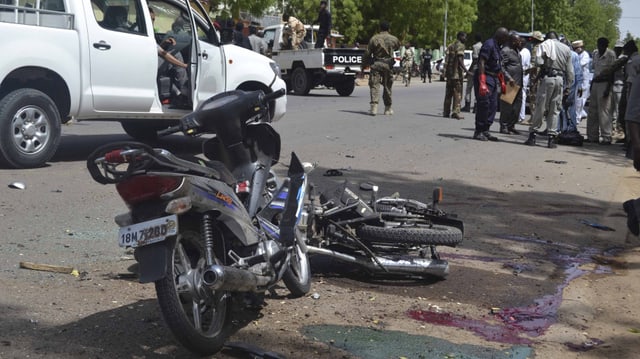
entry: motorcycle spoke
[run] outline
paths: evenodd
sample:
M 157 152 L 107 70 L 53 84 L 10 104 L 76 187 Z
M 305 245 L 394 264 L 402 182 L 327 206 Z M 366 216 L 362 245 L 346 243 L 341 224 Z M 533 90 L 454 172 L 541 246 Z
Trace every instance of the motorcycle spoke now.
M 191 262 L 185 251 L 184 247 L 182 243 L 178 243 L 176 247 L 177 256 L 180 264 L 182 265 L 185 272 L 192 268 L 191 263 Z
M 193 324 L 194 328 L 202 332 L 203 332 L 201 316 L 201 309 L 200 305 L 197 300 L 193 300 L 195 301 L 192 301 L 192 312 Z

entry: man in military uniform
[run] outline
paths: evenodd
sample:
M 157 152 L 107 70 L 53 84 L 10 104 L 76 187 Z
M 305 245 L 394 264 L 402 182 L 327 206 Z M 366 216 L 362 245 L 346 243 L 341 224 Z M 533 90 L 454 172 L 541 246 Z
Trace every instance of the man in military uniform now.
M 541 127 L 544 119 L 546 123 L 546 130 L 548 134 L 547 148 L 556 148 L 556 140 L 558 132 L 558 116 L 561 108 L 564 88 L 564 83 L 573 84 L 575 76 L 571 56 L 571 51 L 570 47 L 563 44 L 558 40 L 558 36 L 555 32 L 551 31 L 545 36 L 545 41 L 541 43 L 535 55 L 535 62 L 541 66 L 540 71 L 540 82 L 538 90 L 536 94 L 536 107 L 531 117 L 531 124 L 529 128 L 529 137 L 523 144 L 533 146 L 536 144 L 536 135 Z M 566 91 L 568 96 L 569 89 L 567 87 Z
M 411 46 L 410 42 L 406 42 L 404 54 L 402 58 L 403 76 L 403 81 L 406 87 L 408 87 L 410 83 L 411 78 L 411 74 L 414 62 L 414 52 Z
M 282 20 L 286 23 L 287 28 L 283 32 L 283 40 L 286 46 L 290 41 L 291 49 L 294 50 L 298 50 L 306 34 L 306 30 L 302 22 L 296 18 L 287 14 L 283 14 Z
M 393 115 L 392 104 L 392 89 L 393 79 L 392 68 L 395 61 L 393 54 L 400 46 L 399 40 L 394 36 L 389 33 L 389 23 L 383 20 L 380 24 L 380 32 L 372 37 L 369 42 L 363 58 L 362 68 L 370 66 L 369 84 L 370 90 L 370 109 L 369 114 L 373 116 L 377 115 L 377 108 L 380 95 L 380 83 L 383 87 L 383 93 L 382 97 L 385 105 L 384 115 Z
M 464 56 L 466 36 L 466 32 L 459 32 L 455 42 L 448 46 L 447 50 L 445 67 L 446 87 L 443 116 L 447 118 L 452 117 L 460 120 L 464 118 L 460 113 L 461 111 L 462 87 L 464 77 L 467 71 L 464 65 Z M 452 103 L 453 99 L 453 109 L 451 112 Z
M 468 70 L 467 75 L 467 84 L 465 92 L 465 104 L 461 111 L 467 112 L 471 112 L 471 100 L 473 89 L 474 84 L 473 77 L 478 65 L 478 58 L 482 43 L 480 34 L 476 34 L 475 37 L 476 42 L 472 47 L 472 62 Z M 475 104 L 474 109 L 475 111 Z

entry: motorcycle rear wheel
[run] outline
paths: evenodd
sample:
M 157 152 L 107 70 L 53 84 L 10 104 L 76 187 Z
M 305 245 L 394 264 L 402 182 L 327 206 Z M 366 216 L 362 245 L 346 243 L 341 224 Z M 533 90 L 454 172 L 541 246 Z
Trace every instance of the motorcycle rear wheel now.
M 170 245 L 171 252 L 168 272 L 166 277 L 155 282 L 156 291 L 163 318 L 177 340 L 189 350 L 200 355 L 210 355 L 220 351 L 230 332 L 231 321 L 228 315 L 231 307 L 228 292 L 213 291 L 204 287 L 202 280 L 202 272 L 205 267 L 205 252 L 198 231 L 182 231 Z
M 441 245 L 454 247 L 462 241 L 463 237 L 460 229 L 453 227 L 438 225 L 419 225 L 388 227 L 382 227 L 366 225 L 362 225 L 355 230 L 357 234 L 364 242 L 387 244 L 434 245 Z

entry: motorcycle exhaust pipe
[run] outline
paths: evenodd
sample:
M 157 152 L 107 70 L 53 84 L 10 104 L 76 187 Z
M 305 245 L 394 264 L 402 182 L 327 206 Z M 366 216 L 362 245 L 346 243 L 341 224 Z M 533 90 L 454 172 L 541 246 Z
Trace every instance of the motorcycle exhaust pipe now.
M 307 246 L 309 253 L 313 253 L 325 255 L 349 263 L 353 263 L 364 267 L 373 272 L 380 273 L 385 273 L 384 269 L 380 267 L 379 263 L 391 274 L 420 275 L 432 275 L 437 277 L 444 278 L 449 274 L 449 267 L 448 262 L 444 260 L 407 256 L 401 256 L 392 258 L 376 256 L 374 260 L 364 256 L 354 256 L 319 247 Z
M 268 277 L 257 275 L 247 270 L 229 266 L 213 265 L 205 269 L 202 276 L 203 282 L 206 286 L 214 290 L 219 290 L 237 292 L 259 291 L 259 288 L 267 285 L 269 281 Z

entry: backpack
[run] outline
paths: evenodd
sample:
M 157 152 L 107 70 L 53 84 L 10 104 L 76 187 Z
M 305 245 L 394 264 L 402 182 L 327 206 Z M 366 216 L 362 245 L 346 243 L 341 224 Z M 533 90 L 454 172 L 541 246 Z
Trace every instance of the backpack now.
M 573 132 L 562 132 L 562 133 L 558 135 L 558 144 L 564 145 L 575 146 L 581 146 L 583 145 L 584 137 L 580 133 L 576 131 L 571 131 Z

